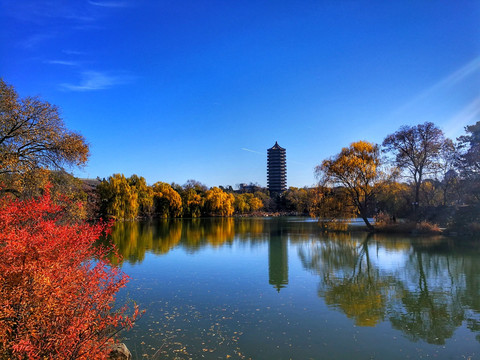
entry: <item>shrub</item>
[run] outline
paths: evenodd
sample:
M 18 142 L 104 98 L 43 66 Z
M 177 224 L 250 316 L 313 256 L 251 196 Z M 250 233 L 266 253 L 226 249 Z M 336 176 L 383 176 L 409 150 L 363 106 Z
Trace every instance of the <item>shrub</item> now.
M 64 209 L 53 203 L 48 189 L 44 196 L 37 199 L 21 200 L 0 199 L 0 359 L 100 359 L 107 358 L 109 346 L 115 342 L 113 336 L 119 329 L 132 326 L 132 321 L 139 315 L 137 306 L 131 316 L 127 315 L 127 307 L 113 310 L 115 295 L 126 283 L 128 279 L 118 268 L 112 267 L 105 257 L 109 249 L 93 246 L 96 240 L 108 227 L 104 224 L 68 223 L 63 219 Z
M 375 222 L 375 226 L 382 226 L 394 224 L 394 222 L 392 218 L 389 214 L 384 212 L 379 212 L 374 218 Z
M 416 231 L 421 234 L 438 234 L 442 232 L 442 231 L 437 224 L 430 223 L 426 221 L 422 221 L 416 225 Z

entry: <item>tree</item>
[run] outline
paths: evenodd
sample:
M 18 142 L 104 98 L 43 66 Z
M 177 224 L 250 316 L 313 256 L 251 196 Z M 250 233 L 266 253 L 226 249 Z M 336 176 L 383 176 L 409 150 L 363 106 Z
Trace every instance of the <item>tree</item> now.
M 88 203 L 88 196 L 84 189 L 84 185 L 81 180 L 63 171 L 48 171 L 49 175 L 48 180 L 52 187 L 51 188 L 52 198 L 56 204 L 60 205 L 65 209 L 66 215 L 72 221 L 79 221 L 87 219 L 88 217 L 93 218 L 92 210 Z
M 60 169 L 65 166 L 82 165 L 87 161 L 89 150 L 84 138 L 79 134 L 66 129 L 57 107 L 36 97 L 30 97 L 20 98 L 12 86 L 8 85 L 0 78 L 0 174 L 24 173 L 39 168 Z
M 235 211 L 242 214 L 254 212 L 258 210 L 264 206 L 262 200 L 251 193 L 244 193 L 242 194 L 234 195 L 235 198 L 234 203 L 234 207 Z
M 64 209 L 53 203 L 48 190 L 42 198 L 12 201 L 4 197 L 0 203 L 0 315 L 0 358 L 5 359 L 106 359 L 115 333 L 123 327 L 130 327 L 138 314 L 137 307 L 132 317 L 127 316 L 125 307 L 113 311 L 115 296 L 119 289 L 125 286 L 128 278 L 118 268 L 112 267 L 106 257 L 110 249 L 94 246 L 97 239 L 107 228 L 103 224 L 71 223 L 63 221 Z
M 480 203 L 480 121 L 477 121 L 477 123 L 466 127 L 465 130 L 468 133 L 458 138 L 461 154 L 459 158 L 459 162 L 460 172 L 463 179 L 465 189 L 468 196 L 466 196 L 467 203 Z
M 261 199 L 254 194 L 246 194 L 247 200 L 248 205 L 249 203 L 250 211 L 253 212 L 260 210 L 263 206 L 263 203 Z
M 192 189 L 196 191 L 198 193 L 203 193 L 207 191 L 208 189 L 208 187 L 202 183 L 196 180 L 192 179 L 189 179 L 183 186 L 183 187 L 185 190 Z
M 348 227 L 348 223 L 347 221 L 356 215 L 356 209 L 351 205 L 350 197 L 344 187 L 339 187 L 333 188 L 326 186 L 319 185 L 310 192 L 309 207 L 309 212 L 310 216 L 319 218 L 319 224 L 323 230 L 340 230 L 345 231 Z
M 137 193 L 138 203 L 139 208 L 138 211 L 141 216 L 148 217 L 152 216 L 153 208 L 153 189 L 147 185 L 145 178 L 139 177 L 135 174 L 130 177 L 127 180 L 133 191 Z
M 462 203 L 469 206 L 461 208 L 458 207 L 454 222 L 457 229 L 463 232 L 470 232 L 477 233 L 480 220 L 480 121 L 477 121 L 475 124 L 465 127 L 466 135 L 461 136 L 457 139 L 459 144 L 458 172 L 457 187 L 459 190 Z
M 332 158 L 325 160 L 315 169 L 317 177 L 320 178 L 323 187 L 327 185 L 331 187 L 339 186 L 343 186 L 348 195 L 350 201 L 357 213 L 364 221 L 369 230 L 375 229 L 368 219 L 369 212 L 375 193 L 375 184 L 379 178 L 380 174 L 379 168 L 380 164 L 380 158 L 378 146 L 374 144 L 364 141 L 353 142 L 348 148 L 343 148 L 341 152 Z
M 285 193 L 285 198 L 288 211 L 289 210 L 293 210 L 300 214 L 304 214 L 308 213 L 308 193 L 307 189 L 302 188 L 290 187 Z
M 438 180 L 442 195 L 442 205 L 447 206 L 451 201 L 448 200 L 454 200 L 454 193 L 458 184 L 458 178 L 457 173 L 455 170 L 456 165 L 458 162 L 459 155 L 458 148 L 451 139 L 445 139 L 445 141 L 440 152 L 440 158 L 439 175 L 440 175 Z
M 377 184 L 376 197 L 376 207 L 381 211 L 396 217 L 400 217 L 407 216 L 411 210 L 412 194 L 411 187 L 406 184 L 395 181 L 395 179 L 385 179 Z
M 138 195 L 133 186 L 132 188 L 123 174 L 114 174 L 106 180 L 103 180 L 98 186 L 98 191 L 100 195 L 101 203 L 101 211 L 104 215 L 113 217 L 116 219 L 131 220 L 137 217 L 139 208 L 138 199 Z
M 431 122 L 427 122 L 414 126 L 403 126 L 396 132 L 386 137 L 383 143 L 386 151 L 392 152 L 395 158 L 394 162 L 397 167 L 404 170 L 413 181 L 414 191 L 414 204 L 415 218 L 417 216 L 420 199 L 421 184 L 425 176 L 436 172 L 440 165 L 440 157 L 442 152 L 442 148 L 449 145 L 442 131 Z
M 227 193 L 217 187 L 213 187 L 205 193 L 205 207 L 206 211 L 209 215 L 226 216 L 231 216 L 234 211 L 234 203 L 235 199 L 233 194 Z
M 201 212 L 203 204 L 203 200 L 200 194 L 198 194 L 193 188 L 189 188 L 184 190 L 181 195 L 183 207 L 183 216 L 195 218 L 201 216 Z
M 243 197 L 243 194 L 238 194 L 240 195 L 233 195 L 235 196 L 234 207 L 236 213 L 244 214 L 245 213 L 249 212 L 249 210 L 250 210 L 246 199 L 244 195 Z
M 477 121 L 476 124 L 464 127 L 467 135 L 460 136 L 458 139 L 460 146 L 464 151 L 461 157 L 462 165 L 472 173 L 474 173 L 478 176 L 480 173 L 480 121 Z
M 154 197 L 155 211 L 160 217 L 177 217 L 181 216 L 182 212 L 182 200 L 180 196 L 168 183 L 160 182 L 156 182 L 153 186 Z

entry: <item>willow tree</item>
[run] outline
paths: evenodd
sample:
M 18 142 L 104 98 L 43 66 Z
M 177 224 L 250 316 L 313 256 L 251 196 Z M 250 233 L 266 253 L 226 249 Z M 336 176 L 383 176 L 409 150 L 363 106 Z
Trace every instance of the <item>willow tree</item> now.
M 127 180 L 129 184 L 133 191 L 137 193 L 139 207 L 138 212 L 141 216 L 145 217 L 149 217 L 152 215 L 154 203 L 153 198 L 153 189 L 147 185 L 145 178 L 141 176 L 140 177 L 135 174 L 130 177 Z
M 190 217 L 195 218 L 201 216 L 201 213 L 203 204 L 203 200 L 200 194 L 193 188 L 189 188 L 182 191 L 181 195 L 183 207 L 183 217 Z
M 169 217 L 178 217 L 182 215 L 182 201 L 181 197 L 168 183 L 160 182 L 156 182 L 153 186 L 154 201 L 155 211 L 158 216 L 166 218 Z
M 245 193 L 243 194 L 234 195 L 235 199 L 234 200 L 234 210 L 238 213 L 242 214 L 255 212 L 263 207 L 263 201 L 251 193 Z
M 123 174 L 114 174 L 106 180 L 103 180 L 97 187 L 101 201 L 101 211 L 104 215 L 112 217 L 116 219 L 131 220 L 137 217 L 139 208 L 138 199 L 138 194 L 135 188 L 131 186 Z
M 0 79 L 0 174 L 21 174 L 41 168 L 52 169 L 61 169 L 67 166 L 76 166 L 84 164 L 87 160 L 89 151 L 88 146 L 81 135 L 67 129 L 60 115 L 58 107 L 36 97 L 30 97 L 20 98 L 14 88 Z
M 234 211 L 234 203 L 235 199 L 233 194 L 227 193 L 217 187 L 213 187 L 205 193 L 205 209 L 209 215 L 226 216 L 231 216 Z
M 343 187 L 351 204 L 345 204 L 345 206 L 352 205 L 357 213 L 364 221 L 369 231 L 375 230 L 373 226 L 368 220 L 369 210 L 372 204 L 375 192 L 375 185 L 379 178 L 380 155 L 378 145 L 363 141 L 353 142 L 349 147 L 343 148 L 340 153 L 329 159 L 323 161 L 321 165 L 317 166 L 315 170 L 316 174 L 323 186 L 336 187 Z

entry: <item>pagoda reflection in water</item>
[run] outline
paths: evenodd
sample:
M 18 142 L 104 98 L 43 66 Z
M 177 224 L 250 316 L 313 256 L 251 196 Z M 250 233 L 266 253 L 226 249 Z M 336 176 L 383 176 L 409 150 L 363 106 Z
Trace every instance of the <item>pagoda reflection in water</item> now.
M 280 231 L 271 232 L 269 240 L 269 284 L 273 285 L 279 293 L 280 289 L 287 287 L 288 282 L 288 239 L 287 234 L 283 235 L 280 229 Z

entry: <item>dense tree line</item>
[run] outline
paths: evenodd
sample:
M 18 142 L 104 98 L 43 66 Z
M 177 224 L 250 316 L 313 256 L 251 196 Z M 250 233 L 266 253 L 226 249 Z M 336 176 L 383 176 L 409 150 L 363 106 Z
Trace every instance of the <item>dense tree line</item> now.
M 209 189 L 198 181 L 190 180 L 182 186 L 177 184 L 170 184 L 163 182 L 157 182 L 151 186 L 147 185 L 145 179 L 136 175 L 127 178 L 122 174 L 115 174 L 100 182 L 97 188 L 100 202 L 99 212 L 101 216 L 125 220 L 130 220 L 138 218 L 163 218 L 213 216 L 231 216 L 235 213 L 240 214 L 252 213 L 261 209 L 264 205 L 262 199 L 266 195 L 249 193 L 237 194 L 233 190 L 227 191 L 223 190 L 219 187 L 213 187 Z

